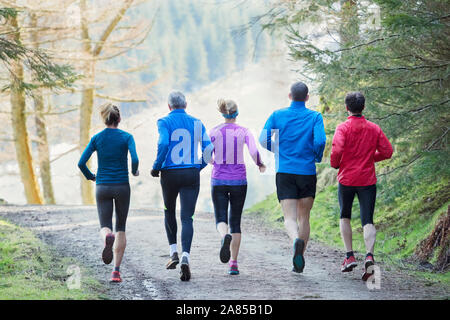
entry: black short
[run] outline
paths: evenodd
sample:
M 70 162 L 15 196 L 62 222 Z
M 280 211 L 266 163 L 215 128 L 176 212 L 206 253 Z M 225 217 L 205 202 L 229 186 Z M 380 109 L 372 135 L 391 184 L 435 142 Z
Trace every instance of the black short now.
M 277 196 L 279 201 L 287 199 L 298 199 L 311 197 L 315 198 L 317 178 L 316 175 L 302 175 L 283 173 L 277 173 L 276 178 Z
M 367 224 L 373 224 L 373 218 L 375 206 L 376 198 L 376 185 L 364 186 L 345 186 L 339 183 L 338 188 L 338 196 L 340 207 L 340 215 L 341 219 L 344 218 L 351 219 L 353 201 L 356 193 L 358 197 L 360 209 L 360 215 L 362 226 L 364 226 Z

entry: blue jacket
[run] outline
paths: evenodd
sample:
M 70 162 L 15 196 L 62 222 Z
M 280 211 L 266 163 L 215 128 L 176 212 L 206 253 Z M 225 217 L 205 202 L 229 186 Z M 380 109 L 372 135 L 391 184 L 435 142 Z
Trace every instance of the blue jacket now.
M 88 180 L 92 180 L 94 177 L 93 173 L 89 170 L 86 164 L 94 151 L 97 151 L 98 167 L 96 178 L 96 184 L 117 184 L 129 182 L 128 173 L 128 151 L 130 152 L 132 163 L 132 173 L 135 174 L 138 169 L 139 162 L 136 150 L 134 139 L 132 135 L 119 129 L 107 128 L 93 136 L 83 153 L 79 161 L 78 166 L 84 175 Z
M 325 146 L 326 138 L 322 115 L 318 112 L 306 108 L 304 102 L 296 101 L 292 101 L 290 107 L 278 110 L 272 113 L 265 125 L 259 140 L 262 146 L 268 150 L 275 153 L 276 167 L 276 172 L 303 175 L 312 175 L 316 174 L 316 169 L 315 162 L 321 162 Z M 275 136 L 274 140 L 271 139 L 274 134 Z
M 207 164 L 213 148 L 213 146 L 204 126 L 201 121 L 187 114 L 184 109 L 174 109 L 165 117 L 159 119 L 157 123 L 159 135 L 158 145 L 157 158 L 153 166 L 153 170 L 162 170 L 188 168 L 194 168 L 203 169 Z M 202 155 L 198 156 L 198 148 L 199 142 L 201 145 Z

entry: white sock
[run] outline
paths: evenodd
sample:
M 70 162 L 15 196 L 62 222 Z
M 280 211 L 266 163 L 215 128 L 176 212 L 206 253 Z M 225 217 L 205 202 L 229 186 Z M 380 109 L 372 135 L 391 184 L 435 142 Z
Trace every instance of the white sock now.
M 187 258 L 189 264 L 190 254 L 186 252 L 185 252 L 182 253 L 182 258 L 184 257 L 188 257 Z
M 176 244 L 171 244 L 170 247 L 170 256 L 172 256 L 175 252 L 179 251 L 177 249 L 177 244 L 175 243 Z

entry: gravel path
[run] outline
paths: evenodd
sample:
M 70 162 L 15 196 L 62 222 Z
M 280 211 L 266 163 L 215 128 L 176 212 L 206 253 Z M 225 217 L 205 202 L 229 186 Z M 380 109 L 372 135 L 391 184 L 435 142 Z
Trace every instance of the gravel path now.
M 191 254 L 191 266 L 192 278 L 190 282 L 180 282 L 179 277 L 179 267 L 175 270 L 166 270 L 164 266 L 168 258 L 168 246 L 161 211 L 135 208 L 130 211 L 127 227 L 128 245 L 121 270 L 124 282 L 120 284 L 112 284 L 108 281 L 112 267 L 103 265 L 100 257 L 102 245 L 98 232 L 97 213 L 95 207 L 43 206 L 0 206 L 0 217 L 22 226 L 30 228 L 44 241 L 55 248 L 57 252 L 63 256 L 73 257 L 92 270 L 95 277 L 109 289 L 110 298 L 117 299 L 296 299 L 440 299 L 449 297 L 449 288 L 443 285 L 435 284 L 420 280 L 380 263 L 381 275 L 381 288 L 370 290 L 360 279 L 362 270 L 360 264 L 353 273 L 342 274 L 339 270 L 342 257 L 342 253 L 313 242 L 309 243 L 306 255 L 306 267 L 303 275 L 291 272 L 291 250 L 290 241 L 281 230 L 270 230 L 252 217 L 246 216 L 243 220 L 243 236 L 239 260 L 240 276 L 228 276 L 227 265 L 220 263 L 218 255 L 220 240 L 214 226 L 214 219 L 212 213 L 196 213 L 194 220 L 194 236 Z

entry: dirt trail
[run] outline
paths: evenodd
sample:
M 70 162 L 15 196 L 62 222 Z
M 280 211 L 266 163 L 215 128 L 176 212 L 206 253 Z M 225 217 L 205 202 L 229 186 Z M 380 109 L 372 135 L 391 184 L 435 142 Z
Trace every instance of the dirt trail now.
M 194 220 L 195 231 L 191 253 L 191 264 L 192 278 L 190 282 L 180 282 L 179 277 L 179 270 L 166 270 L 164 266 L 168 258 L 168 246 L 161 212 L 147 209 L 131 209 L 127 226 L 128 243 L 122 268 L 124 283 L 111 285 L 108 281 L 112 267 L 103 265 L 100 258 L 102 244 L 99 238 L 97 214 L 95 207 L 70 207 L 58 206 L 46 207 L 20 206 L 2 206 L 0 210 L 0 216 L 22 226 L 30 228 L 44 241 L 55 248 L 59 254 L 76 258 L 85 266 L 93 270 L 95 278 L 108 287 L 111 299 L 424 299 L 449 297 L 449 287 L 428 283 L 381 264 L 381 289 L 369 290 L 361 280 L 361 266 L 357 267 L 355 272 L 344 274 L 339 273 L 342 253 L 315 243 L 310 243 L 305 257 L 306 267 L 303 275 L 291 272 L 291 251 L 290 242 L 285 234 L 278 230 L 270 230 L 250 217 L 243 218 L 243 237 L 239 263 L 241 275 L 236 276 L 228 276 L 227 265 L 221 264 L 218 257 L 220 241 L 215 230 L 213 215 L 209 213 L 196 213 Z

